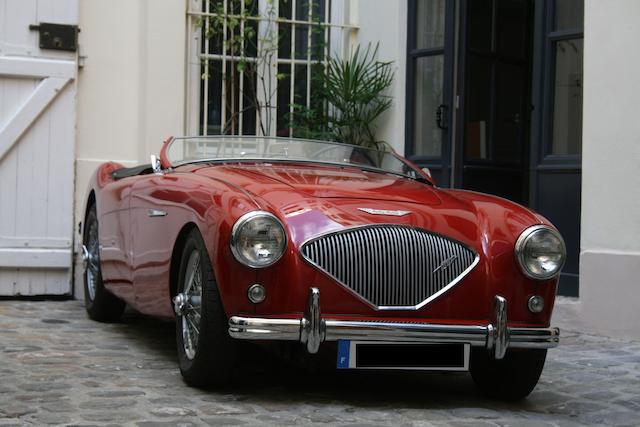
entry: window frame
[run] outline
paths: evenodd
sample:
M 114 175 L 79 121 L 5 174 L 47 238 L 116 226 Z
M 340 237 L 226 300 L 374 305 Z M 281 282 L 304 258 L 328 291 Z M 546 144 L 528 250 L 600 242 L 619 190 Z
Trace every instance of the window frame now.
M 258 22 L 257 38 L 267 30 L 279 34 L 279 25 L 291 25 L 291 48 L 289 58 L 278 57 L 278 46 L 276 46 L 272 65 L 274 69 L 270 74 L 270 79 L 266 84 L 275 89 L 265 97 L 260 94 L 261 90 L 256 91 L 260 108 L 256 113 L 256 132 L 249 135 L 264 135 L 258 124 L 260 120 L 267 124 L 266 136 L 276 136 L 277 128 L 278 81 L 277 77 L 281 64 L 290 67 L 289 90 L 289 114 L 293 113 L 293 105 L 295 101 L 295 71 L 297 66 L 306 66 L 306 84 L 305 103 L 308 108 L 311 102 L 311 73 L 314 65 L 321 64 L 327 69 L 329 55 L 344 55 L 344 42 L 351 32 L 360 28 L 356 23 L 348 22 L 349 14 L 349 0 L 325 0 L 324 20 L 320 22 L 313 22 L 314 0 L 289 0 L 292 13 L 290 19 L 281 17 L 278 10 L 280 2 L 276 0 L 269 6 L 270 0 L 258 0 L 258 15 L 246 18 Z M 221 53 L 210 53 L 210 40 L 202 35 L 210 26 L 209 19 L 204 19 L 204 26 L 197 24 L 204 18 L 221 16 L 211 9 L 211 2 L 207 0 L 193 0 L 188 3 L 187 12 L 187 46 L 185 120 L 186 133 L 193 135 L 210 135 L 208 128 L 209 121 L 208 110 L 210 79 L 201 76 L 208 75 L 211 61 L 220 61 L 222 73 L 220 98 L 221 102 L 220 126 L 221 132 L 228 120 L 226 100 L 228 95 L 225 80 L 228 63 L 236 63 L 240 60 L 254 60 L 241 55 L 229 56 L 225 45 L 227 33 L 225 20 Z M 314 31 L 307 31 L 307 47 L 306 58 L 296 58 L 295 32 L 298 27 L 323 27 L 325 46 L 323 56 L 320 60 L 312 58 L 311 45 Z M 240 71 L 238 93 L 238 135 L 243 135 L 244 101 L 243 97 L 244 72 Z M 296 5 L 301 2 L 308 2 L 308 21 L 295 19 Z M 221 0 L 227 12 L 232 0 Z M 267 114 L 265 106 L 267 99 L 273 111 Z M 272 8 L 270 17 L 266 15 L 267 7 Z M 239 0 L 243 11 L 245 6 L 245 0 Z M 241 32 L 244 28 L 244 20 L 241 20 Z M 227 13 L 226 17 L 239 16 Z M 260 40 L 257 49 L 261 49 Z M 290 135 L 293 129 L 289 127 Z
M 555 30 L 556 4 L 558 0 L 554 0 L 545 5 L 548 9 L 545 17 L 544 30 L 544 54 L 543 87 L 541 140 L 539 156 L 541 165 L 564 164 L 568 163 L 581 165 L 582 151 L 578 154 L 553 154 L 553 140 L 555 105 L 556 87 L 556 56 L 558 43 L 564 41 L 584 39 L 584 19 L 582 28 Z

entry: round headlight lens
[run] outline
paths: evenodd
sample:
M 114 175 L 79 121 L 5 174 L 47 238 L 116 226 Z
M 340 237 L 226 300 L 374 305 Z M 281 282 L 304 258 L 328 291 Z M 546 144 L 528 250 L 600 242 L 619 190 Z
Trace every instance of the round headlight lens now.
M 566 251 L 564 241 L 558 232 L 551 228 L 543 225 L 539 225 L 528 228 L 522 232 L 515 245 L 515 253 L 523 273 L 528 277 L 539 280 L 546 280 L 551 278 L 559 273 L 566 259 Z
M 283 254 L 287 243 L 286 233 L 282 224 L 275 216 L 267 212 L 259 211 L 253 211 L 242 216 L 235 224 L 232 231 L 231 242 L 231 249 L 236 259 L 247 266 L 255 268 L 260 268 L 269 266 L 275 263 Z

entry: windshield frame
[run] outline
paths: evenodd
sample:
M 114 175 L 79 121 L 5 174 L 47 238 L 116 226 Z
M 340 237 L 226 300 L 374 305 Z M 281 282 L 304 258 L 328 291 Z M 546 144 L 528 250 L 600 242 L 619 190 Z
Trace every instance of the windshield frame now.
M 379 173 L 383 173 L 426 182 L 431 185 L 435 185 L 431 179 L 417 166 L 403 157 L 397 154 L 389 144 L 383 143 L 386 150 L 379 150 L 367 147 L 333 141 L 317 140 L 301 138 L 281 137 L 266 137 L 250 135 L 245 136 L 227 135 L 210 135 L 206 136 L 187 136 L 167 138 L 164 142 L 161 153 L 161 161 L 164 168 L 170 169 L 193 164 L 206 164 L 255 163 L 291 163 L 312 164 L 359 169 Z M 290 158 L 271 158 L 255 156 L 208 158 L 189 160 L 178 162 L 170 162 L 167 152 L 171 145 L 176 141 L 189 139 L 222 139 L 253 140 L 265 139 L 284 142 L 291 141 L 318 143 L 340 147 L 363 149 L 382 153 L 392 156 L 414 173 L 414 176 L 370 165 L 355 163 L 337 162 L 315 159 L 306 159 L 294 157 Z

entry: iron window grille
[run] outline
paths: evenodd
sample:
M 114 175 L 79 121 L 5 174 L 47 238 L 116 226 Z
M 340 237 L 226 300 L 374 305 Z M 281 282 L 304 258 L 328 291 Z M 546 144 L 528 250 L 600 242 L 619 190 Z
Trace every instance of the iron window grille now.
M 189 133 L 204 135 L 222 134 L 284 136 L 293 134 L 290 119 L 296 104 L 308 107 L 312 104 L 312 77 L 314 72 L 326 72 L 329 55 L 343 55 L 350 41 L 349 37 L 358 26 L 348 21 L 351 0 L 190 0 L 187 15 L 190 36 L 188 41 L 187 100 L 185 123 Z M 240 50 L 235 52 L 228 40 L 238 34 L 245 34 L 246 25 L 255 29 L 252 41 L 240 36 Z M 255 66 L 251 74 L 238 66 L 241 62 Z M 263 61 L 264 54 L 271 54 L 269 61 Z M 213 32 L 213 26 L 222 23 L 222 27 Z

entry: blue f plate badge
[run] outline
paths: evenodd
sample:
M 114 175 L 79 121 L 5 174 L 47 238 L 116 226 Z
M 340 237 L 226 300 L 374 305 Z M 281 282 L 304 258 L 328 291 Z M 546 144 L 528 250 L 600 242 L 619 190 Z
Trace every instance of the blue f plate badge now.
M 337 366 L 338 369 L 349 369 L 350 343 L 352 342 L 349 340 L 339 340 L 338 343 Z

